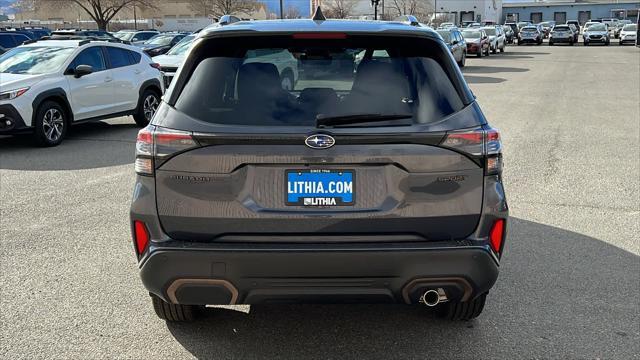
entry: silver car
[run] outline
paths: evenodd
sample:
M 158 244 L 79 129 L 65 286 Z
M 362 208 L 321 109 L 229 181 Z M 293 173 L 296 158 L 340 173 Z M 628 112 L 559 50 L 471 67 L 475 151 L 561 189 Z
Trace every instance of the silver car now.
M 553 46 L 554 44 L 561 43 L 567 43 L 572 46 L 574 45 L 575 41 L 575 34 L 569 25 L 556 25 L 552 30 L 549 36 L 549 46 Z
M 497 51 L 504 52 L 506 45 L 506 37 L 504 31 L 501 26 L 489 26 L 482 28 L 489 37 L 490 47 L 493 54 L 497 53 Z
M 534 43 L 538 45 L 542 45 L 544 35 L 538 26 L 533 25 L 531 26 L 526 26 L 521 29 L 518 40 L 518 45 L 529 43 Z
M 592 43 L 602 43 L 606 46 L 610 45 L 610 40 L 609 33 L 608 29 L 606 25 L 602 23 L 596 23 L 587 27 L 585 31 L 583 32 L 583 36 L 584 46 L 587 46 Z

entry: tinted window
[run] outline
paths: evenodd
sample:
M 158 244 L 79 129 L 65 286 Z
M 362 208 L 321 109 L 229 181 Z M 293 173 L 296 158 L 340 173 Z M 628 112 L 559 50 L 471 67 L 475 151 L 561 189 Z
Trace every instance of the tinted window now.
M 440 121 L 446 116 L 462 109 L 463 101 L 445 68 L 454 69 L 448 53 L 426 39 L 364 37 L 342 40 L 311 41 L 307 40 L 292 40 L 288 37 L 229 39 L 208 40 L 208 44 L 191 54 L 198 60 L 189 80 L 177 98 L 175 108 L 191 117 L 206 122 L 229 125 L 288 126 L 315 126 L 317 116 L 341 116 L 359 114 L 399 114 L 408 116 L 407 120 L 393 121 L 394 125 L 426 124 Z M 294 73 L 300 74 L 292 89 L 287 87 Z M 387 55 L 377 58 L 376 53 Z M 355 126 L 372 126 L 371 123 Z
M 31 39 L 27 36 L 22 34 L 13 34 L 14 39 L 16 43 L 16 46 L 20 45 L 25 41 L 27 41 Z
M 2 46 L 4 48 L 11 48 L 15 46 L 15 43 L 12 36 L 9 34 L 0 34 L 0 46 Z
M 129 55 L 129 51 L 128 50 L 112 47 L 106 47 L 110 62 L 112 68 L 116 68 L 123 67 L 131 65 L 132 61 Z
M 128 51 L 130 58 L 132 64 L 136 64 L 140 63 L 141 59 L 141 54 L 132 51 Z
M 138 39 L 138 41 L 147 40 L 157 35 L 157 33 L 147 32 L 143 32 L 136 34 L 134 37 Z
M 74 66 L 83 65 L 88 65 L 92 66 L 94 72 L 102 71 L 106 69 L 106 67 L 101 47 L 92 47 L 82 51 L 76 58 L 74 62 Z

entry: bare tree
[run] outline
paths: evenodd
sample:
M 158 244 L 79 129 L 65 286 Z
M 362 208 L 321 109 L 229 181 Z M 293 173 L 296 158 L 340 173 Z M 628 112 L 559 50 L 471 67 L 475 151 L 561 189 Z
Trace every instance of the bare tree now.
M 429 16 L 435 11 L 434 5 L 431 0 L 386 0 L 386 10 L 390 15 L 392 17 L 396 17 L 404 15 L 411 15 L 415 16 L 422 21 L 427 21 Z
M 358 2 L 358 0 L 328 0 L 322 3 L 323 5 L 323 11 L 327 18 L 345 19 L 353 14 L 354 9 Z
M 29 0 L 34 9 L 42 6 L 57 7 L 63 7 L 76 6 L 88 14 L 96 23 L 100 30 L 106 30 L 109 23 L 119 12 L 128 7 L 135 6 L 140 6 L 150 8 L 156 8 L 156 4 L 157 0 Z
M 301 18 L 301 14 L 298 8 L 294 6 L 290 5 L 284 10 L 284 18 L 287 19 L 296 19 Z
M 188 0 L 188 4 L 191 9 L 205 16 L 210 16 L 215 18 L 219 18 L 224 15 L 233 14 L 250 14 L 259 8 L 259 2 L 256 0 Z

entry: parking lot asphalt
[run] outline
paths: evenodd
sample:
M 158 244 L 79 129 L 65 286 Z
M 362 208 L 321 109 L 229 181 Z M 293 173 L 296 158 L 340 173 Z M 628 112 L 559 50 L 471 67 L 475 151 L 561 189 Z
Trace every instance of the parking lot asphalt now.
M 489 121 L 502 132 L 505 149 L 505 180 L 511 211 L 508 240 L 498 282 L 490 294 L 484 313 L 472 322 L 449 322 L 437 319 L 424 308 L 395 305 L 279 305 L 210 309 L 205 319 L 189 324 L 168 324 L 157 319 L 138 276 L 129 230 L 128 209 L 132 190 L 135 136 L 137 129 L 130 117 L 74 127 L 69 139 L 57 148 L 32 148 L 24 138 L 0 138 L 0 358 L 123 358 L 148 359 L 171 358 L 504 358 L 637 358 L 640 353 L 640 220 L 640 50 L 632 46 L 613 46 L 606 47 L 510 46 L 505 53 L 467 61 L 464 73 Z

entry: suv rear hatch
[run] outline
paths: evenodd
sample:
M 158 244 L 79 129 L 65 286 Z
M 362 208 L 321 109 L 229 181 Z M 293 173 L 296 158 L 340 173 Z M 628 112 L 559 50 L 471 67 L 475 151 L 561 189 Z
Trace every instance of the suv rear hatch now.
M 168 100 L 159 110 L 152 125 L 140 132 L 138 161 L 150 161 L 145 171 L 155 176 L 158 213 L 164 231 L 173 239 L 191 241 L 240 242 L 354 242 L 433 241 L 463 239 L 475 230 L 481 214 L 487 149 L 498 133 L 488 127 L 442 40 L 424 38 L 308 33 L 303 36 L 262 36 L 206 39 L 197 42 L 185 67 L 181 69 Z

